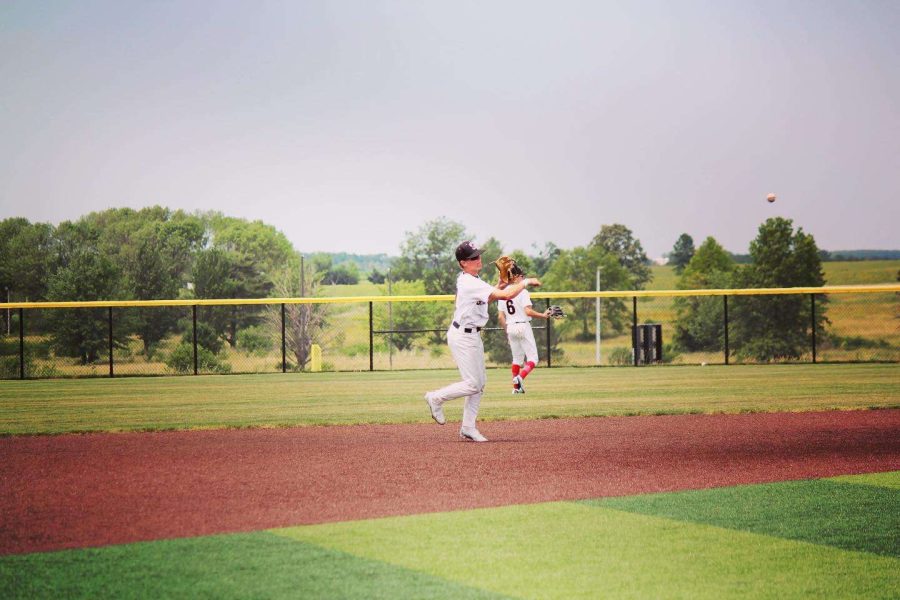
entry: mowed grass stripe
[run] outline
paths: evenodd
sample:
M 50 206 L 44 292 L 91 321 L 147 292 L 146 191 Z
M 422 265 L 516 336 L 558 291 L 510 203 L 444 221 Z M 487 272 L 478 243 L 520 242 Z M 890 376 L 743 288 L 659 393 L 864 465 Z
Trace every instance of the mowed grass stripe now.
M 836 482 L 883 487 L 900 490 L 900 471 L 893 471 L 893 472 L 840 476 L 826 479 L 829 481 L 836 481 Z
M 0 597 L 7 598 L 293 598 L 389 599 L 404 598 L 433 598 L 494 599 L 502 596 L 407 569 L 263 532 L 149 542 L 99 548 L 0 557 Z
M 892 598 L 900 585 L 900 559 L 852 551 L 752 533 L 578 503 L 549 503 L 279 529 L 273 533 L 373 560 L 377 560 L 514 597 L 527 598 L 712 598 L 733 597 L 778 598 L 805 596 L 820 598 Z
M 695 491 L 582 501 L 584 504 L 750 532 L 900 558 L 900 491 L 887 487 L 853 484 L 832 480 L 783 482 Z M 896 483 L 898 472 L 881 475 L 879 479 Z

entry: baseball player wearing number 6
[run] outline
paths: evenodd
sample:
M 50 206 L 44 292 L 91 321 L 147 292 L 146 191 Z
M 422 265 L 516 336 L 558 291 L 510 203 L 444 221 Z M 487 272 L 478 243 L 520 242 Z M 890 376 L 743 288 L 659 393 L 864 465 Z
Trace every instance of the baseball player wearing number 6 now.
M 550 309 L 542 313 L 534 310 L 528 290 L 524 290 L 512 299 L 498 300 L 498 318 L 501 326 L 505 329 L 512 353 L 512 393 L 525 393 L 524 380 L 535 367 L 539 359 L 537 347 L 530 321 L 534 318 L 550 319 L 551 313 Z M 518 265 L 514 265 L 510 271 L 510 283 L 515 284 L 522 281 L 524 277 L 524 273 Z
M 441 426 L 447 422 L 443 413 L 443 404 L 448 400 L 465 397 L 462 423 L 459 435 L 464 440 L 479 442 L 489 441 L 477 430 L 476 421 L 486 381 L 484 347 L 480 332 L 488 320 L 488 307 L 490 302 L 513 299 L 529 286 L 540 286 L 540 280 L 533 278 L 521 280 L 501 289 L 479 279 L 478 274 L 483 265 L 481 255 L 483 251 L 470 241 L 465 241 L 456 248 L 456 258 L 462 271 L 458 276 L 454 315 L 447 333 L 448 344 L 463 380 L 433 391 L 426 392 L 425 397 L 433 419 Z

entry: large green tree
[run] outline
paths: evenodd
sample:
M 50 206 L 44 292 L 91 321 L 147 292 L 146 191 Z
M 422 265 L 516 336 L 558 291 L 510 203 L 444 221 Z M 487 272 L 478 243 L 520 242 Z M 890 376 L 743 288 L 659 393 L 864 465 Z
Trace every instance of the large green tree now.
M 591 240 L 590 247 L 600 248 L 609 254 L 615 256 L 619 262 L 630 274 L 630 283 L 627 289 L 640 290 L 652 279 L 648 258 L 642 247 L 640 241 L 635 238 L 631 230 L 622 224 L 614 224 L 612 225 L 603 225 L 599 233 Z
M 199 217 L 157 206 L 152 206 L 137 211 L 127 208 L 111 209 L 86 215 L 78 221 L 89 226 L 99 234 L 98 247 L 122 266 L 126 288 L 133 291 L 136 299 L 160 299 L 177 297 L 180 291 L 189 280 L 194 254 L 207 243 L 206 227 Z M 151 279 L 147 277 L 147 268 L 157 271 Z
M 426 293 L 430 295 L 451 294 L 455 292 L 459 268 L 454 253 L 457 246 L 463 241 L 473 239 L 462 224 L 442 217 L 426 223 L 415 232 L 407 232 L 401 246 L 401 255 L 394 263 L 391 270 L 394 280 L 423 281 Z
M 89 223 L 83 222 L 75 223 L 63 222 L 57 230 L 58 242 L 53 273 L 48 280 L 48 299 L 52 301 L 88 301 L 121 299 L 123 294 L 121 269 L 107 253 L 100 249 L 100 233 Z M 108 315 L 106 309 L 70 309 L 49 311 L 48 320 L 52 334 L 52 346 L 57 355 L 77 357 L 83 365 L 95 362 L 108 353 Z M 125 347 L 127 343 L 127 327 L 114 328 L 114 347 Z
M 799 358 L 810 349 L 812 312 L 809 295 L 784 295 L 736 296 L 733 320 L 734 344 L 738 356 L 764 361 Z M 760 226 L 758 235 L 750 245 L 751 264 L 735 271 L 735 287 L 748 288 L 760 288 L 819 287 L 825 284 L 819 253 L 813 236 L 798 228 L 795 233 L 791 219 L 778 217 L 769 219 Z M 820 331 L 827 321 L 824 296 L 816 296 L 816 326 Z
M 686 233 L 682 233 L 674 245 L 672 251 L 669 255 L 668 260 L 668 264 L 673 266 L 676 273 L 678 274 L 682 273 L 695 253 L 694 243 L 692 237 Z
M 217 212 L 199 215 L 206 225 L 210 243 L 212 247 L 246 257 L 253 264 L 256 271 L 264 275 L 279 272 L 287 268 L 297 268 L 298 255 L 285 235 L 274 227 L 258 220 L 250 222 L 244 219 L 229 217 Z
M 159 206 L 153 206 L 142 209 L 116 208 L 87 214 L 78 221 L 98 232 L 98 249 L 121 269 L 123 278 L 122 286 L 127 297 L 139 300 L 172 299 L 182 295 L 190 278 L 193 259 L 196 253 L 206 243 L 206 228 L 200 218 Z M 142 340 L 144 354 L 151 359 L 159 342 L 176 329 L 179 315 L 183 315 L 184 310 L 162 307 L 129 309 L 125 311 L 121 325 L 126 326 Z
M 54 227 L 45 223 L 32 223 L 23 218 L 11 218 L 0 221 L 0 292 L 3 296 L 5 302 L 7 289 L 11 300 L 19 301 L 40 301 L 46 299 L 47 281 L 52 264 L 54 248 Z
M 194 273 L 194 293 L 196 298 L 219 299 L 237 299 L 264 298 L 268 296 L 274 285 L 270 277 L 260 272 L 257 265 L 249 256 L 216 248 L 208 248 L 198 253 Z M 235 305 L 233 306 L 203 306 L 198 311 L 198 318 L 233 348 L 237 343 L 237 334 L 240 329 L 259 324 L 263 318 L 263 311 L 260 307 L 251 305 Z M 215 349 L 207 346 L 211 350 Z
M 721 297 L 691 296 L 676 298 L 674 302 L 676 313 L 674 340 L 678 348 L 686 351 L 719 350 L 724 347 L 724 304 Z M 712 237 L 708 237 L 688 262 L 677 284 L 678 289 L 691 290 L 695 289 L 726 288 L 730 287 L 735 264 L 729 253 Z
M 563 251 L 552 242 L 547 242 L 543 248 L 538 248 L 534 244 L 533 247 L 536 251 L 535 255 L 530 256 L 531 270 L 528 271 L 531 276 L 541 278 L 549 271 L 553 264 Z
M 628 228 L 620 224 L 602 225 L 600 231 L 586 247 L 577 247 L 571 250 L 555 252 L 555 248 L 548 248 L 555 256 L 543 280 L 547 288 L 556 291 L 586 291 L 595 289 L 598 269 L 600 274 L 600 286 L 602 290 L 641 290 L 651 278 L 648 260 L 639 241 Z M 558 325 L 566 334 L 579 323 L 582 329 L 576 334 L 578 339 L 591 339 L 595 314 L 595 299 L 574 299 L 564 303 L 569 305 L 571 317 Z M 603 299 L 602 304 L 602 328 L 617 335 L 625 331 L 627 320 L 627 309 L 622 299 Z
M 631 274 L 622 264 L 618 258 L 599 245 L 591 245 L 561 252 L 542 280 L 544 288 L 550 291 L 589 291 L 595 289 L 598 269 L 600 274 L 600 290 L 614 290 L 629 289 L 632 284 Z M 569 318 L 559 322 L 558 326 L 563 333 L 569 333 L 576 325 L 580 325 L 579 339 L 592 339 L 595 319 L 595 298 L 564 300 L 569 309 Z M 627 314 L 625 304 L 620 298 L 603 299 L 602 326 L 605 330 L 618 334 L 624 331 Z
M 266 298 L 275 287 L 275 278 L 286 271 L 296 271 L 299 267 L 299 257 L 285 235 L 272 226 L 256 221 L 250 222 L 243 219 L 225 216 L 217 212 L 199 215 L 205 226 L 210 245 L 198 254 L 194 271 L 195 295 L 199 298 Z M 241 329 L 259 324 L 264 319 L 264 308 L 257 306 L 244 305 L 229 307 L 209 307 L 203 310 L 203 316 L 209 326 L 232 347 L 236 346 L 238 333 Z
M 198 218 L 188 216 L 181 212 L 173 213 L 166 211 L 156 219 L 147 221 L 135 234 L 123 263 L 133 298 L 140 300 L 168 299 L 179 298 L 190 275 L 193 259 L 205 241 L 204 228 Z M 142 341 L 145 355 L 151 358 L 159 342 L 177 329 L 178 318 L 185 313 L 183 309 L 168 307 L 135 309 L 134 330 Z
M 323 274 L 321 283 L 331 285 L 353 285 L 359 282 L 361 276 L 359 268 L 355 262 L 348 260 L 335 264 L 331 254 L 323 253 L 315 253 L 309 257 L 317 273 Z

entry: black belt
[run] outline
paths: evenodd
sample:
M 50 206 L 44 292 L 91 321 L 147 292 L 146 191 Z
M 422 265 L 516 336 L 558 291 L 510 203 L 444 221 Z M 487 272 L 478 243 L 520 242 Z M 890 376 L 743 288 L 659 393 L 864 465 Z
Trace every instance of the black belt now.
M 480 332 L 482 328 L 483 327 L 478 327 L 474 328 L 462 328 L 465 333 Z M 455 321 L 452 322 L 453 327 L 454 327 L 458 329 L 461 327 L 459 323 Z

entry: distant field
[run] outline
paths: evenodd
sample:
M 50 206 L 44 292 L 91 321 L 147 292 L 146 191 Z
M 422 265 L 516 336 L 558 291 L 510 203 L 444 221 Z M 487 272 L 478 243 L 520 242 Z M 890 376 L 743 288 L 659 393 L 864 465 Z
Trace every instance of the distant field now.
M 884 260 L 882 261 L 855 261 L 827 262 L 823 264 L 827 285 L 858 285 L 888 283 L 897 283 L 900 272 L 900 260 Z
M 879 261 L 849 261 L 827 262 L 822 263 L 826 285 L 859 285 L 889 283 L 897 283 L 898 271 L 900 271 L 900 260 L 881 260 Z M 669 290 L 676 289 L 678 277 L 671 266 L 652 265 L 651 270 L 654 279 L 648 284 L 647 289 L 652 290 Z
M 888 283 L 897 283 L 898 272 L 900 272 L 900 260 L 880 260 L 876 261 L 842 261 L 822 263 L 827 285 L 858 285 Z M 363 281 L 356 285 L 322 285 L 323 295 L 331 297 L 344 296 L 386 295 L 386 286 L 373 284 L 367 281 Z M 676 290 L 678 277 L 672 266 L 658 265 L 651 265 L 652 280 L 647 286 L 647 290 Z
M 384 285 L 375 284 L 363 279 L 360 283 L 353 285 L 338 284 L 332 285 L 322 285 L 320 288 L 324 297 L 381 296 L 387 294 L 386 290 L 388 286 Z
M 650 267 L 652 278 L 646 289 L 653 290 L 672 290 L 677 288 L 677 284 L 678 276 L 675 272 L 673 267 L 661 265 L 653 265 Z

